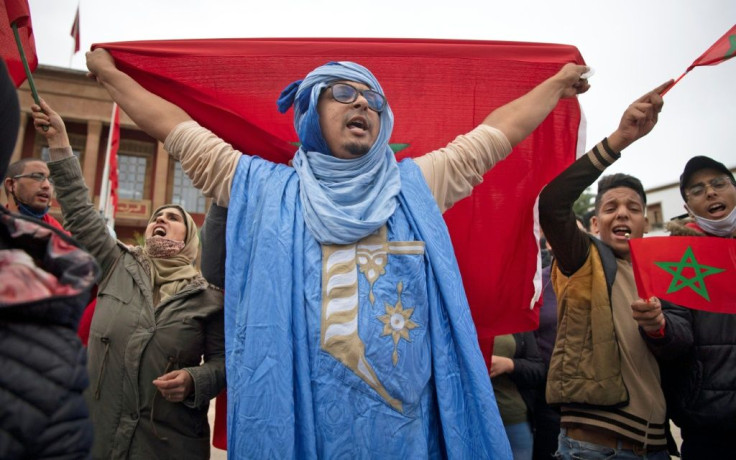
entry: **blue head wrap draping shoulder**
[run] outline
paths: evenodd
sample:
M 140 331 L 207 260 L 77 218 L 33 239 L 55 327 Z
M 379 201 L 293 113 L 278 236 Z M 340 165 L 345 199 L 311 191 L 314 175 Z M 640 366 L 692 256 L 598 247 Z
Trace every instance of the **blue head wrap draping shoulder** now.
M 388 105 L 380 114 L 380 128 L 376 140 L 368 153 L 359 158 L 347 160 L 334 157 L 322 135 L 317 107 L 320 94 L 329 83 L 340 80 L 360 82 L 383 94 L 382 88 L 371 72 L 361 65 L 350 62 L 331 62 L 313 70 L 302 80 L 296 81 L 287 86 L 278 99 L 278 110 L 283 113 L 294 105 L 294 126 L 302 144 L 294 158 L 293 165 L 300 179 L 300 197 L 306 225 L 317 240 L 324 244 L 350 244 L 374 232 L 382 226 L 395 211 L 400 185 L 398 166 L 388 142 L 393 128 L 393 113 Z

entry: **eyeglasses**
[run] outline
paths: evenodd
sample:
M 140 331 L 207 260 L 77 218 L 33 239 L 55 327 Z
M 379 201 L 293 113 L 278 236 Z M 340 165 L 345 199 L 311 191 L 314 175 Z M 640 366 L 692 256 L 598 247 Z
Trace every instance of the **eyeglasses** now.
M 724 177 L 718 177 L 711 180 L 707 183 L 699 183 L 688 188 L 687 193 L 688 198 L 700 198 L 704 196 L 707 187 L 710 186 L 714 192 L 718 192 L 723 191 L 731 182 L 728 178 Z
M 362 95 L 366 100 L 369 108 L 380 113 L 385 109 L 387 102 L 385 97 L 380 93 L 370 89 L 360 90 L 347 83 L 334 83 L 327 86 L 326 88 L 330 88 L 334 100 L 341 103 L 348 104 L 352 103 L 357 100 L 358 94 Z
M 51 177 L 44 174 L 40 172 L 35 172 L 31 173 L 23 174 L 13 176 L 13 179 L 28 178 L 40 183 L 46 180 L 50 181 L 48 182 L 53 185 L 53 180 Z

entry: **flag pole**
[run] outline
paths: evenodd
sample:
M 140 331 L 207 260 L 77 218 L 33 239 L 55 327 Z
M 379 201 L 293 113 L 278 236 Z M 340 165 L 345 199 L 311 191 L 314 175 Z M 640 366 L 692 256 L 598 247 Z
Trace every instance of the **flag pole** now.
M 687 70 L 675 80 L 667 87 L 660 93 L 660 96 L 663 96 L 681 80 L 685 75 L 689 73 L 689 70 Z
M 22 44 L 18 30 L 17 22 L 13 22 L 11 25 L 21 60 L 22 61 L 33 99 L 36 104 L 40 106 L 40 99 L 37 91 L 35 85 Z M 44 132 L 48 131 L 49 127 L 45 124 L 42 128 Z
M 74 41 L 72 48 L 72 52 L 70 58 L 69 65 L 70 69 L 72 67 L 73 59 L 74 55 L 80 50 L 79 46 L 80 30 L 80 19 L 79 15 L 80 5 L 78 1 L 78 4 L 75 16 L 70 35 L 71 35 Z
M 14 21 L 11 25 L 14 35 L 16 43 L 25 71 L 29 84 L 32 94 L 34 100 L 36 104 L 40 105 L 40 101 L 35 85 L 25 54 L 21 41 L 17 25 Z
M 115 112 L 117 108 L 117 104 L 113 102 L 107 144 L 100 194 L 99 210 L 106 222 L 108 218 L 107 213 L 110 191 L 109 169 L 110 169 L 109 163 L 111 152 L 113 133 Z

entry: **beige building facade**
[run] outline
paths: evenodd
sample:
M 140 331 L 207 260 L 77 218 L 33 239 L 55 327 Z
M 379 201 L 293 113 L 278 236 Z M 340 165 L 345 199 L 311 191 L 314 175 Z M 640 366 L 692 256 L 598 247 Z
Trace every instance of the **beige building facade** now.
M 178 162 L 170 158 L 162 144 L 141 131 L 125 113 L 120 111 L 120 144 L 118 153 L 119 203 L 115 216 L 114 227 L 119 239 L 128 242 L 134 241 L 142 233 L 153 210 L 166 203 L 177 203 L 191 213 L 197 223 L 201 225 L 209 203 L 182 172 Z M 36 88 L 40 97 L 47 101 L 64 119 L 74 153 L 79 157 L 85 180 L 89 188 L 93 203 L 98 204 L 110 130 L 113 103 L 106 91 L 82 71 L 40 65 L 33 74 Z M 28 157 L 48 159 L 47 145 L 44 138 L 35 132 L 31 116 L 32 95 L 27 81 L 18 90 L 21 109 L 21 122 L 16 145 L 11 161 Z M 61 215 L 58 204 L 54 201 L 50 212 L 61 221 Z M 9 198 L 3 195 L 3 204 Z

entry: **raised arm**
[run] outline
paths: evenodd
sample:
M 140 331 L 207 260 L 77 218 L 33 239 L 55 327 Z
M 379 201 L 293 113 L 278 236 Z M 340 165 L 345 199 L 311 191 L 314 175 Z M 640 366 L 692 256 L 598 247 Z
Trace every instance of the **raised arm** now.
M 215 203 L 227 207 L 229 200 L 229 192 L 233 175 L 241 155 L 228 144 L 208 130 L 197 125 L 186 112 L 177 106 L 150 92 L 141 86 L 129 76 L 117 69 L 111 55 L 105 50 L 98 49 L 87 53 L 87 63 L 91 76 L 107 89 L 113 99 L 138 126 L 150 135 L 163 143 L 171 156 L 180 161 L 184 171 L 190 178 L 194 186 L 202 191 L 205 196 L 214 198 Z M 182 124 L 188 121 L 192 123 Z
M 64 227 L 96 258 L 104 273 L 111 267 L 121 250 L 109 232 L 103 219 L 91 203 L 88 189 L 84 181 L 79 163 L 73 154 L 63 120 L 45 101 L 41 100 L 41 106 L 31 105 L 32 115 L 37 133 L 45 137 L 49 145 L 50 161 L 47 166 L 54 181 L 56 193 L 64 219 Z M 49 127 L 44 132 L 43 127 Z
M 99 48 L 93 51 L 86 53 L 87 65 L 90 72 L 90 77 L 95 78 L 109 93 L 113 99 L 132 120 L 142 129 L 151 136 L 163 143 L 174 127 L 183 122 L 191 119 L 187 113 L 177 106 L 148 91 L 126 74 L 117 69 L 113 57 L 106 51 Z
M 590 69 L 585 66 L 570 64 L 566 64 L 558 73 L 541 83 L 523 96 L 496 109 L 487 116 L 482 123 L 496 128 L 503 132 L 513 148 L 529 135 L 547 116 L 556 106 L 560 99 L 573 97 L 588 90 L 590 86 L 581 76 Z
M 588 90 L 589 86 L 581 76 L 589 68 L 568 63 L 554 76 L 546 80 L 523 96 L 498 108 L 486 117 L 482 124 L 469 133 L 460 136 L 446 147 L 416 158 L 415 162 L 420 168 L 442 212 L 450 208 L 456 202 L 470 195 L 473 188 L 482 182 L 483 175 L 509 154 L 514 146 L 523 140 L 541 123 L 557 104 L 560 98 L 571 97 Z
M 540 223 L 547 239 L 553 249 L 558 263 L 563 273 L 570 275 L 579 269 L 585 261 L 590 243 L 589 237 L 578 228 L 572 206 L 581 193 L 599 177 L 605 169 L 618 159 L 622 150 L 650 132 L 657 122 L 663 103 L 660 93 L 672 81 L 668 81 L 633 102 L 625 111 L 618 127 L 609 137 L 598 144 L 590 151 L 571 165 L 546 186 L 542 191 L 539 198 L 539 209 Z

